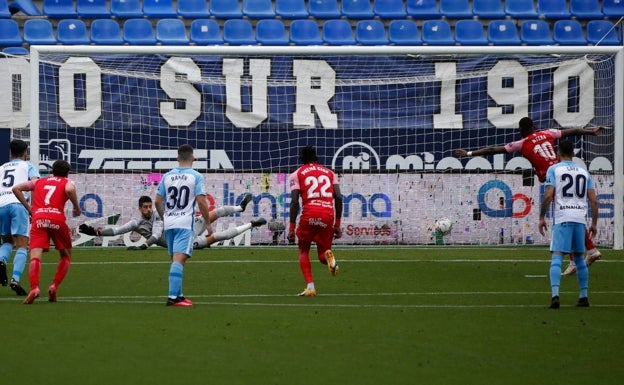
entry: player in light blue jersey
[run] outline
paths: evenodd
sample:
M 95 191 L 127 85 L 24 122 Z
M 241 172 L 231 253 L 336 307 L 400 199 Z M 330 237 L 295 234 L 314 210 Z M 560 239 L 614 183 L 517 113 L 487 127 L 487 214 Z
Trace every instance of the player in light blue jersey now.
M 558 152 L 560 162 L 549 167 L 546 175 L 545 190 L 539 216 L 539 231 L 543 236 L 548 227 L 544 218 L 552 202 L 554 207 L 552 234 L 550 249 L 552 254 L 550 269 L 550 279 L 552 295 L 550 308 L 556 309 L 560 307 L 559 291 L 563 254 L 572 254 L 576 263 L 577 273 L 577 278 L 580 289 L 579 299 L 576 306 L 583 307 L 589 306 L 588 295 L 588 286 L 589 274 L 585 260 L 583 256 L 585 251 L 585 237 L 588 202 L 591 214 L 591 223 L 588 228 L 589 233 L 592 238 L 597 234 L 598 204 L 597 196 L 593 181 L 588 171 L 573 162 L 574 146 L 572 142 L 565 140 L 560 142 Z
M 29 214 L 22 204 L 18 201 L 12 191 L 13 186 L 26 181 L 39 179 L 40 175 L 35 166 L 26 160 L 28 156 L 28 144 L 22 140 L 14 139 L 9 143 L 10 155 L 10 161 L 0 166 L 0 234 L 3 243 L 0 247 L 0 285 L 5 286 L 9 285 L 7 274 L 7 263 L 14 246 L 17 249 L 15 253 L 13 271 L 10 287 L 18 296 L 24 296 L 28 294 L 21 286 L 19 282 L 24 269 L 27 258 L 27 251 L 29 235 Z

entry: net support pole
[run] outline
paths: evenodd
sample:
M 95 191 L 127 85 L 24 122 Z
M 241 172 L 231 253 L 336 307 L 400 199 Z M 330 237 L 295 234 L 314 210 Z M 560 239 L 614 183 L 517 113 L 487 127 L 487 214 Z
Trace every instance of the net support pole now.
M 624 247 L 623 237 L 624 239 L 624 47 L 621 46 L 615 57 L 615 88 L 614 131 L 614 219 L 614 237 L 613 250 L 622 250 Z

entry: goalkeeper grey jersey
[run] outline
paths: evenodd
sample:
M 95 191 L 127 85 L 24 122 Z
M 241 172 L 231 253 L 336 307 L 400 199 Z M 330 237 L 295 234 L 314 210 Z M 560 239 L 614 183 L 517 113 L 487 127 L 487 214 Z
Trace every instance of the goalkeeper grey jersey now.
M 163 229 L 164 229 L 163 222 L 160 218 L 157 213 L 153 213 L 152 217 L 148 220 L 141 217 L 140 219 L 133 219 L 123 225 L 109 228 L 103 230 L 102 235 L 107 235 L 105 236 L 124 234 L 133 231 L 138 233 L 145 238 L 146 238 L 149 244 L 156 244 L 163 247 L 167 247 Z

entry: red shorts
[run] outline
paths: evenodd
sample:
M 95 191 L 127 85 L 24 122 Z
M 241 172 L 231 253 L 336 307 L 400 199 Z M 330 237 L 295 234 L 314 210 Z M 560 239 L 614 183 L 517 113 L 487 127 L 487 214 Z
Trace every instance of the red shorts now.
M 72 241 L 69 229 L 65 221 L 45 218 L 38 218 L 33 220 L 30 233 L 30 249 L 41 248 L 45 251 L 48 251 L 50 247 L 50 240 L 53 240 L 56 250 L 71 249 L 72 245 Z
M 299 244 L 309 244 L 314 241 L 321 252 L 331 248 L 334 234 L 334 230 L 333 226 L 334 222 L 334 217 L 333 213 L 306 213 L 301 216 L 296 232 Z

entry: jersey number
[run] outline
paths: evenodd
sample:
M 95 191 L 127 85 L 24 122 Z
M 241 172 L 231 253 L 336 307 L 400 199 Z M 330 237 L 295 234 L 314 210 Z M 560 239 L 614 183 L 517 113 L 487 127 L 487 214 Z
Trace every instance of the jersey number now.
M 46 206 L 50 204 L 50 200 L 56 189 L 56 186 L 52 185 L 45 185 L 44 184 L 43 189 L 46 190 L 46 194 L 44 198 L 44 203 Z
M 172 186 L 167 189 L 168 193 L 167 208 L 171 210 L 176 208 L 183 209 L 188 206 L 190 194 L 190 190 L 188 186 L 182 186 L 180 187 Z
M 4 187 L 12 187 L 15 181 L 15 177 L 11 174 L 16 170 L 14 169 L 6 169 L 4 175 L 2 185 Z
M 330 178 L 324 175 L 322 175 L 317 178 L 313 176 L 307 177 L 304 182 L 307 187 L 307 198 L 312 199 L 321 197 L 324 198 L 332 197 L 332 193 L 329 191 L 332 186 Z
M 586 179 L 585 175 L 581 174 L 574 176 L 566 173 L 561 175 L 561 179 L 564 184 L 562 188 L 562 196 L 567 198 L 575 196 L 579 198 L 585 198 L 586 194 Z
M 549 142 L 543 142 L 545 143 L 538 144 L 533 148 L 534 153 L 538 154 L 543 158 L 550 161 L 558 159 L 557 158 L 557 156 L 555 152 L 551 143 Z

